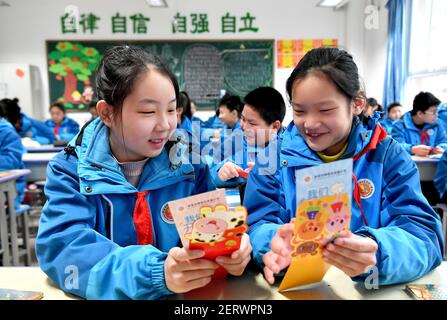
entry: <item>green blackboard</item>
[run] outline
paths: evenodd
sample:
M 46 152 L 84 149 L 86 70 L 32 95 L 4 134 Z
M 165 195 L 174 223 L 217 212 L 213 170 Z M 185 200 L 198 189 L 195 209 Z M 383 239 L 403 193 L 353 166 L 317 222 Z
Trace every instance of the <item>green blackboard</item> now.
M 89 101 L 94 97 L 94 73 L 97 65 L 106 49 L 112 46 L 126 44 L 140 46 L 159 55 L 175 74 L 179 82 L 180 89 L 187 91 L 196 102 L 199 109 L 214 109 L 220 97 L 222 89 L 229 93 L 238 95 L 242 98 L 250 91 L 261 86 L 273 86 L 273 58 L 274 40 L 241 41 L 125 41 L 64 41 L 47 41 L 48 70 L 50 93 L 50 101 L 62 101 L 68 110 L 86 110 Z

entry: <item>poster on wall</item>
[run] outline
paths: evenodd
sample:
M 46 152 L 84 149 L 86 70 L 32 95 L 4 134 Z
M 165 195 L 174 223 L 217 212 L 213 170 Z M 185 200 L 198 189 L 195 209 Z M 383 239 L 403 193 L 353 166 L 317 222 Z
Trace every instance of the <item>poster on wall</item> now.
M 306 39 L 302 40 L 277 40 L 277 68 L 294 68 L 306 53 L 311 50 L 315 48 L 326 47 L 338 47 L 338 39 Z
M 273 85 L 274 67 L 274 40 L 228 40 L 226 41 L 129 41 L 125 44 L 138 46 L 159 56 L 176 76 L 181 90 L 185 90 L 194 101 L 199 110 L 215 110 L 223 90 L 230 94 L 238 95 L 241 99 L 249 92 L 257 87 Z M 86 111 L 89 104 L 95 97 L 95 85 L 94 80 L 96 67 L 101 60 L 103 54 L 108 48 L 124 44 L 119 41 L 47 41 L 48 71 L 50 95 L 50 101 L 57 101 L 62 102 L 68 111 Z

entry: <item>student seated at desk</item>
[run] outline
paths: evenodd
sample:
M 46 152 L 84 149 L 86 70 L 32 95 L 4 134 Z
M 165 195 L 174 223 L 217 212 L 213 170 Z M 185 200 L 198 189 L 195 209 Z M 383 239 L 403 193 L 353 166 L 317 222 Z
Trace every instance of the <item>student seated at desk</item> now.
M 18 104 L 19 100 L 17 98 L 13 99 L 3 99 L 2 101 L 5 107 L 5 116 L 14 127 L 21 138 L 29 138 L 36 141 L 40 144 L 50 144 L 54 142 L 56 138 L 50 129 L 46 126 L 44 122 L 31 118 L 25 115 Z
M 364 273 L 367 268 L 374 265 L 378 268 L 379 284 L 390 284 L 410 281 L 419 278 L 440 264 L 442 260 L 443 237 L 439 218 L 421 193 L 418 170 L 409 156 L 396 141 L 387 136 L 383 128 L 378 123 L 378 114 L 363 120 L 359 116 L 362 112 L 365 99 L 362 95 L 357 67 L 351 55 L 345 51 L 334 48 L 320 48 L 309 51 L 297 65 L 287 81 L 286 89 L 293 109 L 293 121 L 283 134 L 278 173 L 273 175 L 258 174 L 256 165 L 251 171 L 245 193 L 244 204 L 249 212 L 248 221 L 254 260 L 264 268 L 264 275 L 269 283 L 273 283 L 275 274 L 288 267 L 291 261 L 291 241 L 294 231 L 293 219 L 297 208 L 295 170 L 347 158 L 354 158 L 352 215 L 350 226 L 351 233 L 345 233 L 323 248 L 323 257 L 326 262 L 340 269 L 354 280 L 363 282 L 368 275 Z M 373 188 L 367 193 L 361 189 L 358 182 L 367 181 Z
M 180 129 L 185 130 L 188 134 L 192 134 L 192 123 L 190 119 L 191 118 L 190 101 L 189 97 L 186 92 L 182 91 L 179 94 L 179 102 L 178 102 L 176 111 L 177 113 L 177 128 Z
M 93 120 L 97 118 L 98 116 L 97 109 L 96 111 L 97 100 L 93 100 L 89 103 L 89 107 L 88 110 L 91 115 L 91 119 L 89 120 Z
M 436 173 L 435 174 L 434 185 L 439 194 L 440 198 L 443 202 L 445 204 L 447 204 L 447 152 L 444 152 L 444 153 L 441 158 L 437 165 Z
M 447 133 L 447 103 L 440 103 L 438 106 L 438 116 L 439 118 L 442 122 Z
M 64 106 L 62 103 L 56 102 L 51 105 L 49 110 L 51 118 L 44 123 L 53 131 L 57 141 L 69 141 L 77 134 L 79 130 L 79 126 L 77 122 L 70 118 L 66 116 L 66 111 Z
M 194 100 L 190 99 L 191 121 L 191 122 L 198 121 L 200 125 L 201 128 L 204 127 L 204 123 L 199 117 L 195 116 L 195 115 L 197 111 L 196 105 Z
M 248 181 L 240 176 L 240 171 L 249 170 L 249 164 L 255 164 L 257 156 L 265 154 L 265 149 L 271 141 L 276 141 L 282 129 L 281 125 L 285 115 L 285 103 L 280 93 L 272 87 L 260 87 L 248 93 L 244 100 L 244 105 L 241 117 L 241 125 L 243 132 L 243 148 L 231 156 L 220 163 L 212 167 L 211 174 L 217 187 L 235 187 Z
M 395 102 L 390 104 L 387 108 L 387 114 L 386 118 L 381 121 L 380 123 L 384 128 L 390 136 L 392 133 L 392 128 L 395 123 L 401 118 L 402 114 L 402 107 L 400 103 L 399 102 Z
M 438 112 L 437 107 L 440 102 L 434 95 L 429 92 L 421 92 L 415 96 L 413 103 L 413 109 L 405 114 L 393 127 L 392 134 L 393 138 L 399 142 L 408 153 L 415 155 L 424 157 L 430 154 L 435 154 L 442 153 L 447 147 L 447 134 L 443 126 L 438 120 Z
M 366 99 L 366 105 L 363 112 L 364 116 L 367 117 L 372 116 L 375 112 L 379 112 L 382 113 L 383 111 L 383 107 L 379 104 L 375 98 L 374 98 L 371 97 Z
M 225 94 L 219 102 L 219 118 L 223 124 L 223 128 L 216 131 L 214 137 L 214 138 L 220 142 L 220 159 L 216 159 L 214 156 L 214 161 L 218 160 L 219 162 L 231 156 L 235 153 L 239 152 L 240 147 L 235 142 L 237 138 L 242 136 L 242 133 L 240 123 L 240 119 L 243 106 L 241 99 L 235 95 Z
M 17 169 L 23 169 L 24 167 L 22 160 L 22 156 L 25 151 L 22 145 L 20 137 L 10 122 L 4 118 L 5 114 L 5 109 L 6 107 L 4 102 L 0 100 L 0 171 L 5 171 Z M 24 199 L 25 183 L 25 178 L 23 177 L 17 179 L 16 185 L 17 191 L 17 196 L 15 205 L 17 208 Z
M 158 299 L 174 293 L 182 293 L 207 285 L 218 266 L 223 266 L 230 274 L 241 275 L 250 259 L 251 248 L 247 234 L 243 236 L 240 248 L 229 257 L 217 257 L 217 262 L 201 259 L 205 252 L 178 247 L 181 243 L 176 227 L 166 209 L 166 202 L 215 189 L 206 165 L 182 161 L 170 162 L 170 150 L 178 147 L 176 136 L 177 119 L 176 108 L 179 92 L 177 80 L 171 71 L 154 55 L 138 47 L 120 46 L 106 50 L 96 73 L 96 91 L 100 100 L 97 105 L 99 118 L 87 124 L 66 149 L 50 161 L 45 192 L 48 200 L 43 209 L 36 241 L 36 253 L 40 266 L 60 288 L 73 294 L 90 299 Z M 76 273 L 76 285 L 67 282 L 67 269 Z

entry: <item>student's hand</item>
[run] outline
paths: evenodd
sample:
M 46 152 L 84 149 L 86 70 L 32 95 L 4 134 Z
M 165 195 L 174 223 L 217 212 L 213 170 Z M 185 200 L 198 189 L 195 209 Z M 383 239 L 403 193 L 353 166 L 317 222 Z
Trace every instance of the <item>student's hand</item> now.
M 204 255 L 204 251 L 200 250 L 189 250 L 185 248 L 174 247 L 169 252 L 164 264 L 164 268 L 165 282 L 168 289 L 176 293 L 183 293 L 207 285 L 211 280 L 211 278 L 217 268 L 219 267 L 215 262 L 204 259 L 198 259 Z
M 445 152 L 443 151 L 445 150 L 440 147 L 434 147 L 433 149 L 432 147 L 431 154 L 437 154 Z
M 427 157 L 432 149 L 430 146 L 422 145 L 416 145 L 418 146 L 413 146 L 411 149 L 411 153 L 417 156 L 423 157 Z
M 221 136 L 221 129 L 216 129 L 213 134 L 212 138 L 215 139 L 219 140 Z
M 244 233 L 242 237 L 241 242 L 240 248 L 232 253 L 230 257 L 221 256 L 216 258 L 216 262 L 224 268 L 225 268 L 228 273 L 236 276 L 240 276 L 244 271 L 251 258 L 252 247 L 251 246 L 248 234 Z
M 339 237 L 335 239 L 332 243 L 327 244 L 322 241 L 323 251 L 323 259 L 328 263 L 338 268 L 350 277 L 354 277 L 362 274 L 368 271 L 369 267 L 376 265 L 376 254 L 378 247 L 378 245 L 372 238 L 359 236 L 347 231 L 342 231 Z
M 238 170 L 244 170 L 237 165 L 231 162 L 226 162 L 220 169 L 218 173 L 218 175 L 219 179 L 223 181 L 227 181 L 231 179 L 239 176 Z
M 294 233 L 294 218 L 291 222 L 279 227 L 276 234 L 272 239 L 270 246 L 272 250 L 263 255 L 264 271 L 264 276 L 268 283 L 273 284 L 274 282 L 274 274 L 278 273 L 282 270 L 290 265 L 291 261 L 291 252 L 294 250 L 290 243 Z
M 59 135 L 55 135 L 57 141 L 60 141 L 61 139 Z
M 251 169 L 254 167 L 255 163 L 253 162 L 247 162 L 247 169 L 245 171 L 248 173 L 250 173 Z

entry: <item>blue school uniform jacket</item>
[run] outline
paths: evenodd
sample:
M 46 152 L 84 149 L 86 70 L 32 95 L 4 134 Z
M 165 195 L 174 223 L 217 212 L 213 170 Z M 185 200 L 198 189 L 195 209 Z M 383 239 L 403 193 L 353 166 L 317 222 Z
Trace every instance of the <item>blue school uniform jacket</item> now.
M 202 165 L 191 165 L 188 161 L 171 164 L 166 147 L 159 156 L 151 159 L 146 163 L 137 188 L 133 187 L 125 178 L 120 167 L 111 154 L 108 137 L 108 129 L 99 118 L 85 127 L 81 143 L 72 153 L 62 152 L 49 162 L 45 193 L 48 200 L 43 209 L 36 241 L 36 252 L 41 269 L 63 290 L 88 299 L 158 299 L 172 293 L 166 286 L 164 278 L 164 262 L 170 249 L 181 244 L 176 228 L 166 202 L 215 189 L 207 167 Z M 135 192 L 150 190 L 146 198 L 149 204 L 152 220 L 154 240 L 154 245 L 137 245 L 137 238 L 132 216 L 136 200 Z M 75 138 L 69 144 L 74 146 Z
M 408 153 L 411 153 L 411 148 L 416 145 L 426 145 L 434 147 L 438 146 L 446 150 L 447 148 L 447 134 L 441 123 L 437 120 L 431 124 L 425 124 L 422 130 L 419 130 L 415 125 L 412 119 L 410 111 L 408 112 L 393 126 L 392 137 L 399 142 Z
M 279 133 L 267 146 L 256 146 L 247 144 L 245 137 L 243 137 L 242 148 L 240 149 L 230 157 L 218 163 L 210 168 L 211 175 L 216 186 L 216 187 L 221 188 L 236 187 L 243 183 L 247 182 L 247 180 L 243 178 L 234 178 L 227 181 L 222 181 L 217 174 L 224 164 L 228 162 L 232 162 L 240 167 L 244 170 L 248 168 L 248 163 L 251 162 L 255 163 L 259 166 L 266 168 L 274 165 L 276 170 L 276 163 L 272 164 L 269 160 L 277 156 L 279 139 L 281 139 L 282 131 L 281 129 Z
M 79 126 L 77 122 L 70 118 L 66 117 L 61 121 L 60 127 L 57 134 L 58 134 L 61 140 L 65 140 L 69 141 L 70 140 L 77 134 L 79 130 Z M 55 125 L 54 121 L 50 119 L 46 121 L 45 122 L 45 123 L 51 130 L 54 134 Z
M 442 124 L 443 122 L 444 128 L 447 132 L 447 103 L 441 103 L 438 107 L 438 116 L 441 121 Z
M 22 113 L 21 112 L 22 118 L 22 128 L 20 133 L 22 137 L 27 137 L 40 143 L 41 144 L 51 144 L 57 140 L 51 129 L 42 121 L 37 120 L 29 117 Z
M 0 117 L 0 171 L 4 171 L 18 169 L 23 169 L 24 167 L 22 160 L 22 156 L 25 151 L 21 142 L 20 137 L 12 125 L 5 119 Z M 20 177 L 16 182 L 17 197 L 15 202 L 16 207 L 23 201 L 25 188 L 25 177 Z
M 177 125 L 178 130 L 179 129 L 182 129 L 186 131 L 189 135 L 192 135 L 192 124 L 191 120 L 187 117 L 185 116 L 182 121 L 182 123 Z
M 437 190 L 441 198 L 447 193 L 447 151 L 445 151 L 437 165 L 434 182 L 435 187 Z
M 442 260 L 443 237 L 439 218 L 423 196 L 421 191 L 418 171 L 410 157 L 395 140 L 385 137 L 374 149 L 367 152 L 354 162 L 354 173 L 359 182 L 368 182 L 372 191 L 360 200 L 368 225 L 365 225 L 359 207 L 353 198 L 350 230 L 356 234 L 373 236 L 378 243 L 377 262 L 380 284 L 389 284 L 410 281 L 420 277 L 440 264 Z M 287 223 L 295 216 L 296 202 L 295 170 L 321 164 L 322 160 L 309 148 L 292 122 L 285 131 L 279 160 L 281 167 L 275 175 L 259 175 L 255 167 L 251 172 L 245 193 L 244 204 L 247 208 L 249 229 L 254 259 L 258 264 L 262 265 L 262 256 L 270 250 L 270 242 L 280 225 Z M 356 117 L 349 139 L 348 147 L 341 158 L 350 158 L 358 155 L 365 147 L 374 145 L 373 132 L 376 128 L 377 117 L 373 117 L 365 127 Z M 353 279 L 357 281 L 363 281 L 367 275 L 362 275 Z
M 392 129 L 395 123 L 396 123 L 400 120 L 391 120 L 390 118 L 386 117 L 386 118 L 381 121 L 380 120 L 380 125 L 385 129 L 388 135 L 391 135 L 392 133 Z

